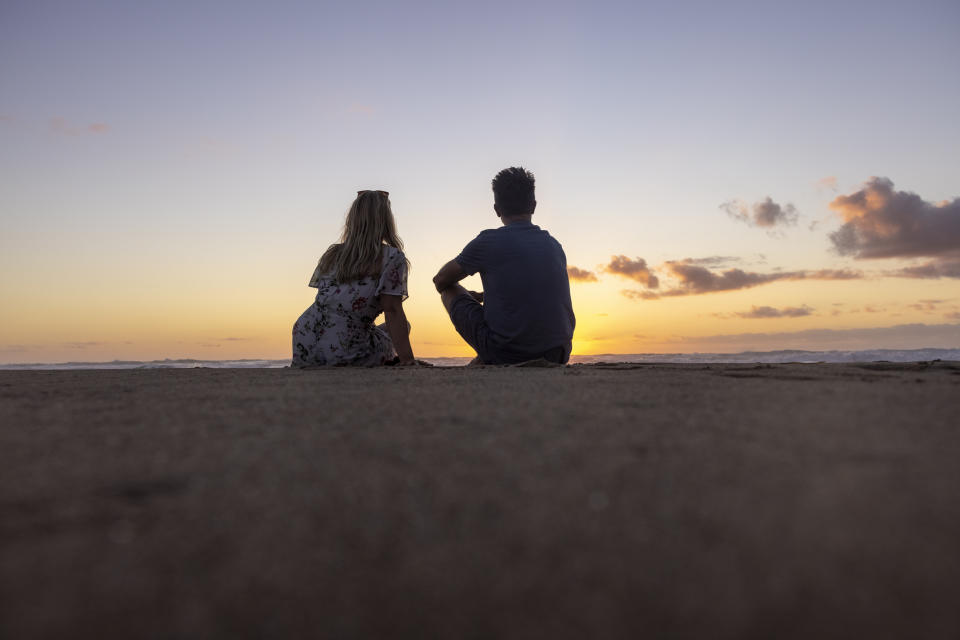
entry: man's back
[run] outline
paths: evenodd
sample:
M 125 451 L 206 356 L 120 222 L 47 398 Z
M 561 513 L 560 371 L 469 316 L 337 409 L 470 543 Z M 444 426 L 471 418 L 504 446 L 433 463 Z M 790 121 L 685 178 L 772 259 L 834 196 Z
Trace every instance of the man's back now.
M 483 316 L 490 331 L 489 346 L 499 353 L 504 361 L 516 361 L 560 347 L 569 355 L 575 322 L 570 295 L 565 256 L 562 247 L 548 232 L 529 222 L 513 222 L 502 227 L 484 231 L 468 244 L 455 260 L 467 275 L 479 272 L 483 282 L 484 295 Z

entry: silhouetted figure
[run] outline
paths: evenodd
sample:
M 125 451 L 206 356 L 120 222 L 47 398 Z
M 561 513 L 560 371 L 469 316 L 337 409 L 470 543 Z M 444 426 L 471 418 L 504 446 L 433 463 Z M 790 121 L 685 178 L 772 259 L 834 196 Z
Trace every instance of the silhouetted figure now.
M 534 175 L 522 167 L 511 167 L 498 173 L 492 182 L 495 201 L 494 210 L 502 223 L 502 227 L 483 231 L 455 258 L 442 267 L 433 280 L 456 330 L 477 352 L 477 362 L 485 364 L 508 364 L 541 358 L 557 363 L 566 363 L 569 359 L 575 322 L 571 301 L 565 255 L 561 246 L 548 232 L 531 223 L 531 217 L 536 207 Z M 479 271 L 484 289 L 482 293 L 470 292 L 457 283 Z
M 308 286 L 318 288 L 315 302 L 297 320 L 293 329 L 293 366 L 330 365 L 351 365 L 366 366 L 397 363 L 415 364 L 408 336 L 409 326 L 401 304 L 407 295 L 408 262 L 402 251 L 402 241 L 398 237 L 387 191 L 359 191 L 347 215 L 340 243 L 332 245 L 321 257 Z M 375 326 L 374 321 L 383 310 L 386 324 Z

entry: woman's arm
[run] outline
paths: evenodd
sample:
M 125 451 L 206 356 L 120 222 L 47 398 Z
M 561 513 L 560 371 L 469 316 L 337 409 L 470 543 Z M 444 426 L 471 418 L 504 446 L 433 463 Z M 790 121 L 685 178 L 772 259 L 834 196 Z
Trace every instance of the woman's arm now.
M 409 331 L 410 327 L 402 307 L 402 296 L 380 294 L 380 301 L 385 314 L 386 326 L 401 364 L 413 364 L 415 360 L 409 340 Z

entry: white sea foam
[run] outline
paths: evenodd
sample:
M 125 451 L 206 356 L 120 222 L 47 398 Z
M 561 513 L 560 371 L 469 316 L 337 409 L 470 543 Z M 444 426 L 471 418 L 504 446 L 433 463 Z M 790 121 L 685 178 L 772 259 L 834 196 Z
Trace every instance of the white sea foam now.
M 784 350 L 763 352 L 753 351 L 729 354 L 713 353 L 628 354 L 572 355 L 570 364 L 611 363 L 617 362 L 650 363 L 807 363 L 826 362 L 831 363 L 884 361 L 895 362 L 910 362 L 938 360 L 960 361 L 960 349 L 927 348 L 929 349 L 899 350 L 882 349 L 845 351 L 841 350 L 827 351 Z M 126 361 L 0 364 L 0 370 L 66 370 L 190 368 L 282 368 L 290 365 L 289 359 L 275 360 L 259 359 L 222 360 L 166 359 L 150 361 Z M 437 357 L 423 359 L 438 366 L 464 366 L 470 361 L 470 357 Z

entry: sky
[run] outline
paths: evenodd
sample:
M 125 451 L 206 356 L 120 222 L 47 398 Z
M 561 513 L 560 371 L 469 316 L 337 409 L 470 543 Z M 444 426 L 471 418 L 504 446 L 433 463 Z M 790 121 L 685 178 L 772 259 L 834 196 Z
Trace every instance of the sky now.
M 502 168 L 521 164 L 536 174 L 538 207 L 533 220 L 563 243 L 577 320 L 574 354 L 714 352 L 753 350 L 960 347 L 960 8 L 956 0 L 904 2 L 363 2 L 58 2 L 6 0 L 0 4 L 0 362 L 103 361 L 117 359 L 290 357 L 290 328 L 314 296 L 307 283 L 319 256 L 339 235 L 346 212 L 357 189 L 387 189 L 411 265 L 406 309 L 416 356 L 470 356 L 443 312 L 430 278 L 481 230 L 497 226 L 489 180 Z

